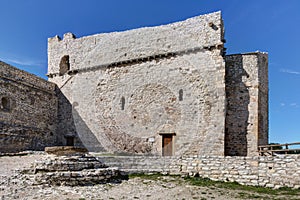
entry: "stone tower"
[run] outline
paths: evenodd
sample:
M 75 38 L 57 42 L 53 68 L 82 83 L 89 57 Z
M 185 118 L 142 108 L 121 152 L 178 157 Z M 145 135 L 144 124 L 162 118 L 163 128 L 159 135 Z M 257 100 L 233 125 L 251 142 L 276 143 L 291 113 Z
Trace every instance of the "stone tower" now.
M 48 40 L 48 73 L 49 81 L 55 83 L 60 90 L 59 94 L 58 135 L 67 143 L 85 147 L 91 151 L 105 151 L 119 153 L 165 155 L 163 156 L 192 154 L 203 155 L 234 155 L 243 156 L 257 153 L 257 145 L 268 143 L 268 96 L 267 53 L 254 53 L 225 56 L 224 47 L 224 33 L 223 22 L 220 11 L 191 18 L 184 21 L 162 26 L 141 28 L 127 31 L 99 34 L 78 38 L 70 33 L 65 34 L 63 40 L 57 36 Z

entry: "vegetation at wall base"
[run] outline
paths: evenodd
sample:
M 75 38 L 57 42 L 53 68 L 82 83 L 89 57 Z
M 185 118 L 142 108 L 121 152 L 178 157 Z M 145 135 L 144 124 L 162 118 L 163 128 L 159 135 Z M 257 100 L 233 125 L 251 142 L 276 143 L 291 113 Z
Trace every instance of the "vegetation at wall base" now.
M 300 189 L 295 189 L 284 187 L 278 189 L 274 189 L 265 187 L 255 186 L 242 185 L 236 182 L 232 182 L 214 181 L 207 178 L 203 178 L 198 176 L 189 176 L 183 177 L 179 175 L 164 175 L 159 173 L 155 173 L 147 174 L 141 173 L 139 174 L 130 174 L 128 179 L 138 178 L 156 181 L 169 181 L 167 177 L 174 179 L 182 184 L 186 184 L 195 186 L 213 188 L 217 190 L 219 189 L 230 190 L 235 190 L 238 198 L 245 199 L 262 199 L 269 198 L 277 200 L 288 199 L 297 199 L 300 195 Z

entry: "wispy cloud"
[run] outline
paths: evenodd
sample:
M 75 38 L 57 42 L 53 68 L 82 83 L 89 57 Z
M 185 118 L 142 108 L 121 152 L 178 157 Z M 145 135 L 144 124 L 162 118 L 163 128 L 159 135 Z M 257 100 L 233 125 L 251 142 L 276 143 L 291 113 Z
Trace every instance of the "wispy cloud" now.
M 288 69 L 280 69 L 280 72 L 285 73 L 291 74 L 300 75 L 300 71 L 296 71 Z
M 14 64 L 25 66 L 31 66 L 31 67 L 35 66 L 39 66 L 44 65 L 44 62 L 42 61 L 37 60 L 23 59 L 10 58 L 6 58 L 0 57 L 0 61 L 1 59 L 2 61 Z
M 292 103 L 287 103 L 281 102 L 280 105 L 282 107 L 286 107 L 287 106 L 288 107 L 299 108 L 299 104 L 294 102 Z
M 300 106 L 296 103 L 291 103 L 290 106 L 293 107 L 298 107 Z

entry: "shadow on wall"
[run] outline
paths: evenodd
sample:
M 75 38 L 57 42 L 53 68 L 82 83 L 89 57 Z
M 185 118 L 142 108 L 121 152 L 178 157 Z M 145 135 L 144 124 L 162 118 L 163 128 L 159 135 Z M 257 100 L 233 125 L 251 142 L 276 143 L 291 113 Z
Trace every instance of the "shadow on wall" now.
M 226 69 L 225 76 L 227 107 L 226 117 L 225 122 L 225 156 L 247 156 L 247 149 L 248 145 L 247 140 L 247 131 L 249 114 L 248 105 L 250 101 L 250 97 L 248 88 L 243 81 L 249 78 L 248 74 L 243 67 L 243 55 L 230 55 L 225 58 L 226 62 L 225 69 Z
M 34 127 L 30 127 L 16 124 L 3 122 L 1 120 L 0 125 L 0 152 L 5 153 L 14 153 L 29 150 L 34 150 L 43 151 L 45 147 L 50 145 L 55 145 L 55 140 L 53 137 L 52 131 L 49 129 L 41 129 Z
M 62 92 L 57 88 L 57 95 L 59 100 L 58 107 L 58 128 L 57 133 L 58 141 L 61 141 L 59 145 L 75 146 L 87 148 L 86 149 L 91 152 L 96 152 L 105 151 L 101 144 L 86 124 L 79 114 L 74 108 L 76 106 L 76 102 L 72 107 L 72 105 Z

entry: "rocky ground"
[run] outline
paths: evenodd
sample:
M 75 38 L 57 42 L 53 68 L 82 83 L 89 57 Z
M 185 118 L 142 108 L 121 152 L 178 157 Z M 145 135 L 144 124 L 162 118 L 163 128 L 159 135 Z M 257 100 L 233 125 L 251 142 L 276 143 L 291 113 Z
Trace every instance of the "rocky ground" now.
M 30 181 L 17 173 L 22 169 L 29 168 L 35 160 L 43 159 L 44 153 L 37 153 L 24 156 L 0 156 L 0 194 L 1 200 L 20 199 L 45 199 L 52 200 L 75 199 L 79 200 L 88 199 L 173 199 L 171 200 L 180 199 L 180 200 L 187 199 L 217 199 L 215 200 L 247 199 L 300 199 L 300 191 L 295 191 L 293 195 L 284 193 L 276 194 L 259 193 L 256 191 L 236 189 L 230 189 L 217 186 L 219 185 L 196 186 L 187 181 L 183 178 L 178 176 L 139 176 L 131 177 L 127 180 L 124 180 L 120 183 L 101 184 L 92 186 L 83 186 L 77 187 L 61 186 L 31 185 Z

